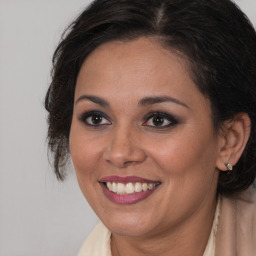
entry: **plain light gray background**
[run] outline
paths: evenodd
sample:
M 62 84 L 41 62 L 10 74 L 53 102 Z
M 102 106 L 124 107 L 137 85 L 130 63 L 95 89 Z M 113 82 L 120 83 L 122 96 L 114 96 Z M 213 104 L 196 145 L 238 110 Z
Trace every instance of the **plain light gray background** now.
M 97 221 L 97 218 L 90 208 L 79 190 L 72 167 L 70 167 L 70 175 L 66 182 L 62 183 L 57 182 L 48 163 L 45 139 L 46 133 L 46 113 L 43 107 L 43 99 L 50 80 L 51 56 L 63 30 L 68 24 L 90 0 L 0 0 L 0 136 L 0 256 L 67 256 L 76 255 L 80 246 Z M 256 22 L 256 0 L 237 0 L 238 5 L 245 11 L 255 26 Z

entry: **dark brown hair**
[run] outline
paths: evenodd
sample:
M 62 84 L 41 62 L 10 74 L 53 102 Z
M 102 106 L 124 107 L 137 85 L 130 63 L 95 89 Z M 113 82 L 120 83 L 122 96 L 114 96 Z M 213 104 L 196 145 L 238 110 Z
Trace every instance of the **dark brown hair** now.
M 244 190 L 253 183 L 256 173 L 256 33 L 251 23 L 238 7 L 229 0 L 96 0 L 90 4 L 66 30 L 53 56 L 52 81 L 45 99 L 45 107 L 48 112 L 48 139 L 49 147 L 53 154 L 54 167 L 57 177 L 62 180 L 65 175 L 65 165 L 69 155 L 69 137 L 73 108 L 74 94 L 77 76 L 82 64 L 88 55 L 100 45 L 115 40 L 131 40 L 143 36 L 153 36 L 159 39 L 166 48 L 177 50 L 183 53 L 189 61 L 192 72 L 192 76 L 201 93 L 211 100 L 214 127 L 218 130 L 223 122 L 233 118 L 238 112 L 247 112 L 251 120 L 251 135 L 242 156 L 232 172 L 228 175 L 221 171 L 219 179 L 218 192 L 230 194 Z

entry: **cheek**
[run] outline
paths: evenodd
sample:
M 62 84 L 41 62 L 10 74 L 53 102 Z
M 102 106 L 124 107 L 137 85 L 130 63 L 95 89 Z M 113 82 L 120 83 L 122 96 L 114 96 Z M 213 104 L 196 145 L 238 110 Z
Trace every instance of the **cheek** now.
M 95 208 L 95 203 L 96 193 L 95 189 L 97 186 L 97 177 L 95 177 L 97 172 L 95 171 L 97 159 L 98 159 L 97 152 L 95 152 L 95 148 L 92 143 L 88 140 L 88 136 L 84 136 L 83 131 L 77 126 L 73 123 L 71 126 L 70 138 L 69 139 L 70 148 L 70 152 L 75 171 L 78 183 L 81 190 L 84 196 L 92 207 Z
M 85 174 L 91 170 L 93 165 L 93 161 L 94 157 L 93 158 L 93 153 L 89 146 L 86 145 L 80 140 L 75 143 L 74 144 L 75 140 L 70 147 L 70 150 L 71 156 L 76 172 L 80 172 L 85 173 Z
M 190 134 L 189 132 L 176 134 L 156 143 L 154 143 L 154 147 L 151 146 L 150 155 L 166 174 L 173 175 L 178 175 L 186 177 L 196 173 L 201 174 L 207 175 L 207 172 L 212 174 L 215 169 L 216 158 L 217 154 L 217 150 L 216 139 L 208 132 L 206 133 L 202 132 L 199 136 L 195 136 L 195 134 L 192 130 Z
M 88 140 L 88 136 L 85 136 L 84 133 L 83 129 L 74 121 L 73 120 L 71 127 L 69 142 L 70 148 L 70 152 L 73 164 L 78 178 L 86 176 L 86 177 L 90 176 L 93 172 L 93 169 L 95 165 L 95 159 L 97 155 L 95 151 L 95 148 L 93 143 L 89 141 Z
M 215 172 L 216 152 L 216 141 L 213 137 L 203 136 L 200 138 L 194 136 L 192 137 L 188 137 L 183 134 L 181 137 L 177 136 L 171 140 L 160 143 L 151 149 L 151 155 L 157 165 L 159 170 L 161 170 L 162 179 L 166 181 L 164 184 L 166 191 L 163 197 L 163 201 L 167 206 L 166 202 L 172 202 L 171 212 L 173 208 L 177 209 L 177 212 L 182 211 L 188 212 L 203 201 L 206 195 L 213 194 L 215 193 L 218 177 L 216 170 Z M 183 203 L 187 201 L 187 206 Z

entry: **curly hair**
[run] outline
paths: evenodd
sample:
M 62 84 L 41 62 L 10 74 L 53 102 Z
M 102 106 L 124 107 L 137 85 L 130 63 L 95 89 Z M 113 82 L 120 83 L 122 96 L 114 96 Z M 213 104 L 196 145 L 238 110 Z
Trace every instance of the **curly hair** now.
M 237 113 L 244 112 L 249 115 L 251 122 L 251 134 L 245 150 L 232 172 L 228 175 L 224 172 L 220 172 L 218 186 L 218 193 L 233 194 L 245 190 L 254 182 L 256 173 L 256 34 L 252 24 L 240 9 L 229 0 L 96 0 L 87 7 L 65 31 L 60 42 L 53 55 L 52 81 L 45 97 L 45 107 L 48 112 L 48 145 L 53 154 L 54 169 L 58 179 L 63 180 L 65 176 L 65 167 L 69 154 L 69 136 L 72 118 L 74 95 L 77 77 L 82 64 L 89 54 L 102 44 L 115 40 L 128 41 L 144 36 L 155 36 L 168 49 L 174 49 L 183 53 L 189 61 L 192 72 L 192 78 L 203 95 L 211 101 L 213 123 L 216 131 L 220 128 L 224 121 L 232 119 Z

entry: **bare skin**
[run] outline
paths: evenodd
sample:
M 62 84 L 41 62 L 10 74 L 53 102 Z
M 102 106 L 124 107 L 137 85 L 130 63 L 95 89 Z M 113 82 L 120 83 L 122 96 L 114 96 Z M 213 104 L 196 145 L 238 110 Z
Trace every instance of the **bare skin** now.
M 193 256 L 203 255 L 211 229 L 216 206 L 216 191 L 219 169 L 225 170 L 224 162 L 230 160 L 231 152 L 223 154 L 227 141 L 225 135 L 216 133 L 212 124 L 210 103 L 200 92 L 190 77 L 186 60 L 163 48 L 155 39 L 141 38 L 128 42 L 111 42 L 97 48 L 85 61 L 81 69 L 77 80 L 73 118 L 70 135 L 70 150 L 79 185 L 86 199 L 102 221 L 112 232 L 111 248 L 113 256 L 154 256 L 158 255 Z M 156 181 L 160 184 L 150 196 L 138 202 L 129 204 L 121 204 L 111 201 L 103 191 L 101 181 L 105 177 L 114 175 L 120 177 L 138 176 L 145 179 Z

